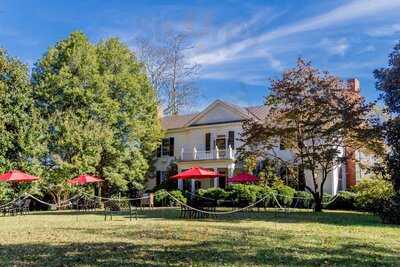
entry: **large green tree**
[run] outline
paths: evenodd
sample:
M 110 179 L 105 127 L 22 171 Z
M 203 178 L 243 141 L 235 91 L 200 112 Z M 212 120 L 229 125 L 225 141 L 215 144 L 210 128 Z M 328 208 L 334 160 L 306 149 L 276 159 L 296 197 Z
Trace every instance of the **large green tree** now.
M 396 194 L 390 199 L 379 213 L 383 221 L 393 223 L 400 224 L 400 42 L 395 45 L 394 50 L 390 53 L 388 65 L 387 67 L 375 70 L 374 73 L 376 80 L 376 88 L 382 92 L 382 97 L 385 102 L 389 115 L 389 119 L 385 125 L 386 140 L 388 145 L 391 148 L 387 158 L 388 164 L 388 168 Z
M 374 73 L 376 80 L 376 88 L 382 92 L 382 96 L 390 115 L 390 117 L 386 125 L 387 141 L 391 151 L 388 157 L 388 165 L 395 190 L 400 192 L 400 41 L 394 48 L 393 52 L 389 56 L 388 67 L 375 70 Z
M 38 159 L 43 151 L 43 145 L 44 140 L 41 134 L 41 124 L 33 104 L 32 95 L 32 88 L 30 84 L 29 74 L 27 66 L 22 63 L 18 60 L 8 55 L 5 50 L 0 49 L 0 173 L 13 169 L 19 169 L 37 174 L 39 174 L 39 169 L 40 165 Z
M 157 106 L 155 94 L 137 60 L 128 47 L 117 39 L 112 39 L 93 45 L 82 32 L 74 32 L 67 38 L 59 42 L 40 59 L 33 70 L 32 77 L 36 105 L 47 124 L 48 153 L 44 160 L 46 168 L 46 184 L 57 202 L 64 190 L 65 181 L 80 173 L 91 173 L 105 178 L 108 190 L 127 190 L 129 186 L 136 188 L 143 184 L 148 167 L 147 160 L 157 145 L 161 132 L 157 116 Z

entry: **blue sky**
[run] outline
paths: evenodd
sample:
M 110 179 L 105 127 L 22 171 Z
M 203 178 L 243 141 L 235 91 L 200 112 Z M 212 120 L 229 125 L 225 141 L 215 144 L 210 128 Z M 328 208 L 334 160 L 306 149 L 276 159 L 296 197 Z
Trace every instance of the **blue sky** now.
M 373 69 L 387 65 L 387 57 L 395 43 L 400 40 L 400 0 L 352 1 L 158 1 L 96 1 L 92 0 L 78 1 L 55 1 L 1 0 L 0 5 L 0 45 L 26 63 L 31 65 L 45 53 L 46 49 L 75 30 L 80 30 L 86 33 L 93 42 L 109 37 L 118 36 L 134 49 L 136 37 L 157 36 L 161 30 L 182 30 L 189 31 L 193 37 L 193 48 L 188 55 L 189 61 L 201 64 L 201 70 L 197 84 L 200 90 L 200 97 L 193 109 L 198 109 L 218 98 L 242 105 L 254 105 L 261 104 L 267 91 L 269 78 L 277 78 L 284 69 L 292 67 L 299 56 L 311 61 L 317 67 L 344 78 L 356 77 L 360 80 L 363 95 L 369 100 L 375 100 L 378 96 L 374 86 Z

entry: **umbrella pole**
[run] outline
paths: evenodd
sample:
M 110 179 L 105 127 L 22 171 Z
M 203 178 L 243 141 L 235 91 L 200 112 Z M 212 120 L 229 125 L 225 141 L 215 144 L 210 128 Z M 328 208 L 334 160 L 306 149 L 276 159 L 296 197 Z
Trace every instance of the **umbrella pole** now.
M 100 183 L 97 183 L 98 191 L 97 189 L 98 193 L 97 191 L 99 202 L 99 207 L 102 207 L 101 191 L 101 188 Z

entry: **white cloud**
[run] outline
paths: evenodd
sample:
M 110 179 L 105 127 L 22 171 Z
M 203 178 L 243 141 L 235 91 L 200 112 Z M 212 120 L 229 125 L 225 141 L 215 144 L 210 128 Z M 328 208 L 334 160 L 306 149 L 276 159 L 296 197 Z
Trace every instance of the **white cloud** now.
M 381 27 L 374 28 L 367 31 L 367 34 L 373 37 L 377 37 L 390 36 L 400 32 L 400 24 L 391 24 L 393 25 L 388 25 Z
M 319 47 L 320 45 L 322 49 L 326 50 L 329 54 L 334 55 L 339 55 L 343 56 L 347 50 L 348 50 L 349 46 L 348 42 L 346 38 L 341 38 L 336 40 L 327 38 L 323 38 L 319 44 Z
M 358 54 L 369 52 L 377 51 L 376 50 L 376 49 L 374 45 L 367 45 L 366 47 L 362 48 L 358 51 Z
M 353 20 L 375 15 L 380 14 L 385 11 L 394 9 L 400 7 L 400 0 L 363 1 L 359 0 L 347 3 L 323 14 L 285 26 L 279 27 L 279 28 L 254 37 L 247 38 L 229 45 L 218 48 L 210 52 L 199 54 L 193 57 L 192 61 L 205 65 L 219 64 L 229 60 L 240 55 L 243 51 L 251 49 L 256 46 L 260 45 L 264 45 L 269 41 L 295 34 L 324 28 Z

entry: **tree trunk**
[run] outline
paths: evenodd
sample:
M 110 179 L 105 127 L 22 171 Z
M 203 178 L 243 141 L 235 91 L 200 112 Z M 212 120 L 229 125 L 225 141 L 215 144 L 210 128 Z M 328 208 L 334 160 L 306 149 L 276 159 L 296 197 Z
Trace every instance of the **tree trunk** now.
M 304 168 L 301 164 L 298 169 L 298 190 L 300 191 L 304 191 L 306 187 L 305 175 L 304 170 Z
M 314 208 L 314 212 L 321 212 L 323 207 L 322 204 L 322 198 L 319 193 L 315 193 L 314 196 L 314 201 L 315 203 Z

